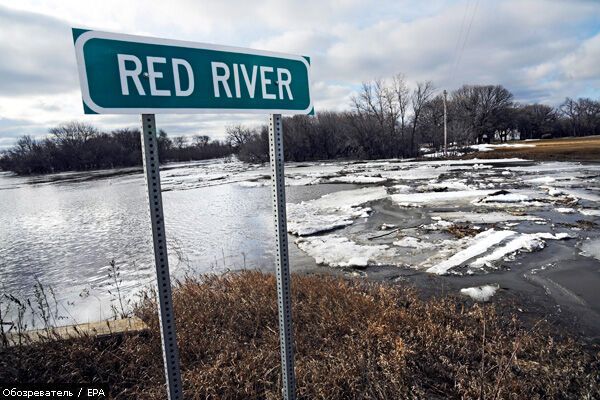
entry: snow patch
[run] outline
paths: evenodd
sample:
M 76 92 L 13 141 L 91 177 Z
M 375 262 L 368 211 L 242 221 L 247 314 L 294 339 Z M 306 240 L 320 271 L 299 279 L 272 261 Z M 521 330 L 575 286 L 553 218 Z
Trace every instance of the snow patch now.
M 531 144 L 506 143 L 505 143 L 500 144 L 484 144 L 472 145 L 470 146 L 473 150 L 482 152 L 486 152 L 491 151 L 496 149 L 519 148 L 529 148 L 536 147 L 535 145 Z

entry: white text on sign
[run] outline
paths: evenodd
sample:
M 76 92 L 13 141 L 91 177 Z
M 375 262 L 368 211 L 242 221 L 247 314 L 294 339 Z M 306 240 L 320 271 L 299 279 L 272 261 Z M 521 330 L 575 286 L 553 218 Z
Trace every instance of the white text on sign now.
M 149 80 L 150 96 L 190 96 L 194 91 L 195 83 L 193 69 L 189 62 L 183 59 L 175 58 L 168 60 L 164 57 L 146 57 L 145 70 L 141 59 L 131 54 L 118 54 L 117 57 L 122 95 L 126 96 L 130 95 L 130 83 L 133 83 L 134 89 L 140 95 L 145 96 L 146 92 L 140 78 L 140 74 Z M 251 99 L 255 98 L 257 90 L 257 82 L 260 89 L 259 96 L 266 100 L 286 99 L 293 100 L 293 96 L 291 88 L 292 76 L 288 69 L 253 65 L 249 68 L 244 64 L 233 63 L 231 66 L 223 62 L 212 61 L 211 65 L 212 85 L 214 97 L 243 98 L 247 96 Z M 160 65 L 171 63 L 173 85 L 168 87 L 174 88 L 174 93 L 170 90 L 157 88 L 157 82 L 165 78 Z M 181 80 L 182 74 L 187 74 L 187 88 L 182 88 Z

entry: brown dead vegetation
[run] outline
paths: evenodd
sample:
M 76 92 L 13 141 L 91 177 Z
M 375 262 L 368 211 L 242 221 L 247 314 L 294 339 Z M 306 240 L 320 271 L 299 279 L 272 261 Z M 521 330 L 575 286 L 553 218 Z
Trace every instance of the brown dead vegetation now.
M 293 294 L 297 387 L 299 399 L 398 399 L 402 398 L 437 399 L 583 399 L 600 398 L 600 361 L 597 348 L 588 348 L 569 337 L 553 337 L 542 322 L 531 328 L 524 327 L 516 316 L 504 314 L 492 305 L 479 305 L 463 299 L 449 297 L 421 300 L 415 290 L 402 285 L 392 285 L 316 275 L 293 277 Z M 279 399 L 281 394 L 275 277 L 255 271 L 191 279 L 177 285 L 174 295 L 182 368 L 185 399 Z M 146 332 L 101 338 L 82 336 L 68 340 L 50 340 L 0 349 L 0 382 L 104 382 L 109 383 L 112 399 L 165 399 L 159 331 L 154 302 L 147 297 L 135 310 L 150 328 Z
M 446 231 L 454 236 L 459 239 L 466 237 L 471 237 L 477 235 L 481 231 L 474 228 L 470 225 L 466 224 L 454 224 L 446 229 Z
M 466 158 L 481 158 L 485 159 L 494 158 L 520 158 L 541 161 L 595 161 L 600 162 L 600 136 L 589 136 L 591 137 L 574 138 L 554 139 L 524 142 L 523 141 L 511 142 L 517 144 L 532 144 L 536 147 L 516 148 L 498 148 L 491 151 L 471 153 L 466 156 Z

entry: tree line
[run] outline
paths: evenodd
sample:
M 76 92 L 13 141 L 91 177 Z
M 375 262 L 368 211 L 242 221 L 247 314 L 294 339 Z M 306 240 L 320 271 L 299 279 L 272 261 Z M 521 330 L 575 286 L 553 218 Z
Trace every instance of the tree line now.
M 282 119 L 286 160 L 297 161 L 336 159 L 365 159 L 417 157 L 425 151 L 435 151 L 443 148 L 444 95 L 429 81 L 418 82 L 411 89 L 404 75 L 399 74 L 389 79 L 364 82 L 356 95 L 352 97 L 350 110 L 341 112 L 323 111 L 313 116 L 299 115 Z M 587 98 L 567 99 L 557 108 L 542 104 L 526 104 L 516 102 L 512 93 L 501 85 L 464 85 L 448 94 L 446 103 L 448 142 L 453 148 L 465 147 L 471 144 L 516 139 L 537 139 L 600 134 L 600 101 Z M 141 164 L 141 147 L 138 129 L 121 129 L 106 133 L 86 124 L 74 122 L 51 128 L 49 138 L 38 141 L 27 135 L 19 139 L 16 146 L 0 155 L 0 169 L 26 174 L 136 166 Z M 223 141 L 210 140 L 209 136 L 177 137 L 171 138 L 162 130 L 158 136 L 161 161 L 186 161 L 222 157 L 235 153 L 244 162 L 264 162 L 268 160 L 268 130 L 266 124 L 257 128 L 235 125 L 227 128 L 227 139 Z
M 404 75 L 399 74 L 390 79 L 365 82 L 351 101 L 351 110 L 344 112 L 323 111 L 313 117 L 301 115 L 283 118 L 283 128 L 286 160 L 299 161 L 342 158 L 355 159 L 369 159 L 419 156 L 424 150 L 433 151 L 442 149 L 444 144 L 444 102 L 443 93 L 437 91 L 431 81 L 418 82 L 411 90 Z M 600 101 L 587 98 L 574 99 L 568 98 L 556 108 L 543 104 L 526 104 L 515 102 L 513 94 L 501 85 L 464 85 L 447 95 L 447 128 L 449 145 L 457 148 L 479 143 L 514 139 L 536 139 L 591 135 L 600 133 Z M 268 160 L 268 134 L 266 125 L 256 129 L 240 126 L 228 128 L 228 140 L 242 161 L 259 162 Z
M 15 146 L 0 155 L 0 169 L 24 175 L 69 171 L 79 171 L 137 166 L 142 164 L 140 131 L 136 129 L 118 129 L 111 132 L 102 132 L 91 125 L 78 122 L 70 122 L 50 129 L 50 136 L 44 139 L 37 140 L 27 135 L 20 138 Z M 197 135 L 189 139 L 185 137 L 170 138 L 165 131 L 161 130 L 158 137 L 159 153 L 161 161 L 185 161 L 224 157 L 232 154 L 232 147 L 225 142 L 212 140 L 207 136 Z

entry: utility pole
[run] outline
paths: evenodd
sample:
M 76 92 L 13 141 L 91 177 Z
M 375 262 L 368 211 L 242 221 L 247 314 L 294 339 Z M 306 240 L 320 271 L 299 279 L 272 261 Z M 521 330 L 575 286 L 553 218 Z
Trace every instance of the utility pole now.
M 443 97 L 444 117 L 444 154 L 447 158 L 448 155 L 447 142 L 447 91 L 445 89 L 443 92 Z

